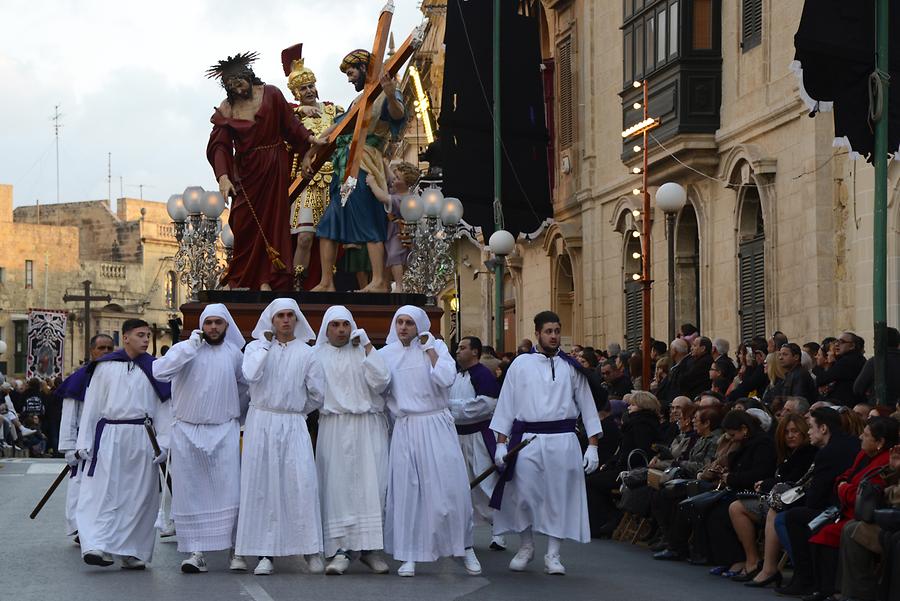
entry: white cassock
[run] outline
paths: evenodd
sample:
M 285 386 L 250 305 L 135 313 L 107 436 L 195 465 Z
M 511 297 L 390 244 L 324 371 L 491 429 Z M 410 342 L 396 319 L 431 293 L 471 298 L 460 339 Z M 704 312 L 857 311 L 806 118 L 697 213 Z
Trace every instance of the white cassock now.
M 178 550 L 182 552 L 201 552 L 229 549 L 233 546 L 240 499 L 240 430 L 241 396 L 246 397 L 246 387 L 241 369 L 243 338 L 224 304 L 206 306 L 199 320 L 201 326 L 208 317 L 220 317 L 228 323 L 224 341 L 221 345 L 197 344 L 190 340 L 179 342 L 153 364 L 153 375 L 161 381 L 172 382 L 172 400 L 173 422 L 171 427 L 169 461 L 173 484 L 171 516 L 176 525 Z
M 325 380 L 324 403 L 319 413 L 316 459 L 320 488 L 325 556 L 333 556 L 338 549 L 359 551 L 383 549 L 384 506 L 388 479 L 389 438 L 387 417 L 384 413 L 385 402 L 381 394 L 390 383 L 390 374 L 381 355 L 374 350 L 367 355 L 363 345 L 335 347 L 328 343 L 326 334 L 328 323 L 337 320 L 348 320 L 355 331 L 356 325 L 349 311 L 342 306 L 331 306 L 324 315 L 315 350 L 323 369 Z
M 537 437 L 518 454 L 513 478 L 505 484 L 501 507 L 494 515 L 493 534 L 522 531 L 530 527 L 537 532 L 558 538 L 567 538 L 586 543 L 590 538 L 585 482 L 581 449 L 574 428 L 570 432 L 543 434 L 525 433 L 526 438 Z M 558 354 L 551 358 L 539 353 L 529 353 L 517 356 L 508 370 L 491 423 L 491 429 L 505 435 L 511 435 L 514 421 L 533 423 L 576 419 L 580 412 L 588 436 L 601 435 L 602 430 L 594 402 L 586 379 Z
M 147 414 L 153 419 L 161 447 L 168 447 L 166 427 L 171 418 L 162 417 L 168 413 L 167 403 L 163 404 L 148 377 L 137 364 L 127 361 L 104 361 L 97 364 L 85 397 L 77 440 L 77 449 L 93 449 L 93 460 L 88 462 L 78 496 L 76 518 L 82 552 L 97 550 L 120 556 L 133 556 L 146 562 L 152 561 L 156 532 L 154 525 L 159 503 L 159 467 L 153 463 L 154 451 L 142 421 Z M 133 421 L 140 423 L 124 424 L 106 423 L 99 441 L 99 449 L 95 448 L 95 431 L 102 420 Z
M 457 373 L 450 391 L 450 411 L 455 423 L 460 445 L 466 464 L 468 477 L 470 481 L 494 465 L 493 450 L 495 446 L 494 433 L 490 429 L 490 421 L 497 403 L 500 387 L 495 377 L 488 368 L 479 362 L 470 368 Z M 498 477 L 495 472 L 471 490 L 472 504 L 475 517 L 484 523 L 492 523 L 494 510 L 489 507 L 490 498 Z M 488 448 L 482 428 L 486 430 L 486 434 L 492 447 Z
M 85 390 L 73 391 L 73 393 L 82 395 L 80 399 L 72 396 L 65 396 L 63 400 L 57 451 L 64 453 L 77 448 L 78 431 L 84 402 L 83 397 Z M 70 470 L 70 476 L 67 480 L 66 503 L 65 516 L 66 520 L 67 534 L 72 535 L 76 534 L 78 530 L 76 519 L 76 512 L 81 480 L 84 472 L 84 462 L 79 462 L 77 466 Z M 77 374 L 73 373 L 69 378 L 74 378 Z M 83 366 L 79 371 L 85 370 L 87 366 Z
M 322 406 L 324 383 L 321 365 L 307 341 L 316 337 L 293 299 L 276 299 L 265 310 L 253 334 L 255 339 L 245 347 L 242 370 L 250 388 L 251 400 L 244 433 L 240 505 L 235 554 L 251 556 L 280 556 L 321 553 L 322 549 L 322 528 L 316 466 L 305 416 Z M 293 310 L 298 317 L 295 339 L 287 343 L 265 340 L 263 332 L 273 330 L 272 316 L 285 309 Z
M 386 346 L 379 350 L 391 372 L 391 382 L 388 392 L 388 406 L 395 418 L 390 450 L 390 473 L 386 506 L 385 533 L 385 550 L 401 561 L 433 561 L 443 556 L 465 556 L 465 548 L 472 546 L 472 507 L 466 468 L 449 408 L 449 388 L 455 376 L 456 366 L 443 342 L 437 339 L 434 348 L 439 358 L 434 366 L 416 337 L 407 347 L 396 336 L 395 324 L 398 315 L 409 315 L 416 323 L 420 334 L 428 332 L 431 322 L 419 307 L 403 306 L 395 314 Z

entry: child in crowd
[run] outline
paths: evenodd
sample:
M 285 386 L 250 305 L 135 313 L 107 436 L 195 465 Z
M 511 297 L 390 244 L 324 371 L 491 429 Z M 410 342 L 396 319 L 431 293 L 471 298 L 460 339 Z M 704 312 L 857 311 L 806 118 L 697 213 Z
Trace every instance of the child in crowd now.
M 402 219 L 400 211 L 400 204 L 403 199 L 418 180 L 420 174 L 416 166 L 408 162 L 400 162 L 387 169 L 389 193 L 378 186 L 373 177 L 369 176 L 367 182 L 377 199 L 383 204 L 388 216 L 387 240 L 385 244 L 386 256 L 386 265 L 390 271 L 394 283 L 393 292 L 403 292 L 403 276 L 409 253 L 409 249 L 404 247 L 400 238 L 400 223 Z
M 47 449 L 47 437 L 41 430 L 41 422 L 39 416 L 35 414 L 28 414 L 25 418 L 25 422 L 22 431 L 23 436 L 21 444 L 24 448 L 28 449 L 32 457 L 43 457 Z

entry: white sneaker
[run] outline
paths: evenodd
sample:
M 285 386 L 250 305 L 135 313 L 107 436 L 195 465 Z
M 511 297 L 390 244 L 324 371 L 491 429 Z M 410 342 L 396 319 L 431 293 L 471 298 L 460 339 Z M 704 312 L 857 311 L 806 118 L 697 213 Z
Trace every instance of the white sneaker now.
M 247 571 L 248 567 L 246 562 L 243 556 L 237 555 L 232 555 L 229 566 L 229 570 L 234 571 Z
M 415 576 L 415 562 L 409 561 L 404 563 L 399 567 L 397 572 L 398 576 L 405 577 L 411 577 Z
M 360 562 L 367 566 L 376 574 L 385 574 L 389 573 L 389 566 L 380 555 L 377 551 L 373 551 L 361 553 Z
M 128 570 L 144 570 L 146 566 L 145 562 L 133 556 L 123 556 L 121 559 L 121 568 Z
M 505 537 L 501 535 L 497 536 L 493 536 L 489 547 L 491 550 L 502 551 L 506 549 L 506 544 Z
M 165 523 L 165 528 L 160 529 L 160 538 L 166 538 L 173 537 L 176 533 L 175 522 L 170 520 Z
M 565 575 L 565 569 L 560 560 L 560 556 L 557 552 L 552 554 L 547 554 L 544 556 L 545 568 L 545 573 L 552 575 Z
M 202 552 L 192 552 L 189 558 L 185 559 L 181 564 L 181 571 L 184 573 L 204 573 L 208 571 L 208 568 L 204 556 Z
M 115 562 L 110 554 L 99 550 L 90 550 L 82 554 L 83 559 L 86 564 L 104 567 L 112 565 Z
M 481 565 L 475 554 L 474 549 L 470 547 L 465 549 L 464 564 L 466 570 L 469 575 L 476 576 L 482 573 Z
M 254 575 L 271 575 L 274 571 L 274 566 L 272 560 L 268 558 L 264 557 L 260 559 L 258 564 L 254 571 Z
M 522 546 L 515 555 L 510 562 L 509 567 L 510 570 L 518 572 L 524 571 L 526 567 L 534 558 L 534 546 Z
M 325 575 L 342 575 L 348 568 L 350 564 L 350 560 L 345 553 L 337 553 L 329 563 L 325 569 Z
M 323 573 L 325 569 L 323 557 L 319 554 L 304 555 L 308 565 L 309 572 L 313 574 L 319 574 Z

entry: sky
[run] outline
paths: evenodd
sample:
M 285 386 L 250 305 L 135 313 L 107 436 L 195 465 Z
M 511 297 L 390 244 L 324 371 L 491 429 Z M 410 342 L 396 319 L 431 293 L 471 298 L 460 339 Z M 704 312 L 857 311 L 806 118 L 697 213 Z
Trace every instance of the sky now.
M 253 69 L 263 81 L 277 86 L 291 100 L 280 62 L 281 49 L 302 42 L 306 65 L 315 71 L 320 98 L 347 106 L 355 93 L 338 66 L 343 55 L 356 48 L 372 49 L 378 15 L 386 0 L 298 0 L 278 1 L 192 0 L 143 2 L 100 0 L 3 0 L 0 4 L 0 81 L 4 82 L 0 103 L 0 184 L 13 184 L 14 206 L 57 202 L 56 153 L 53 115 L 59 105 L 59 201 L 68 202 L 109 198 L 107 153 L 111 153 L 112 199 L 123 196 L 163 201 L 192 184 L 215 190 L 215 178 L 205 156 L 212 112 L 225 96 L 217 80 L 206 79 L 204 72 L 211 65 L 228 55 L 251 50 L 261 53 Z M 396 0 L 391 28 L 397 47 L 423 19 L 418 0 Z

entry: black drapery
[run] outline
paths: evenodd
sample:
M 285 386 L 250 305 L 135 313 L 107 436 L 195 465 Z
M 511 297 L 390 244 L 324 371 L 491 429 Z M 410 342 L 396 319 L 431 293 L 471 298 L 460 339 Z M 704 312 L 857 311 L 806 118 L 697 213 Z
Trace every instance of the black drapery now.
M 443 167 L 443 191 L 445 195 L 458 197 L 464 204 L 466 222 L 482 227 L 487 237 L 494 231 L 493 211 L 492 72 L 492 1 L 448 0 L 445 39 L 445 61 L 441 111 L 439 121 L 440 157 L 430 157 Z M 501 135 L 507 155 L 502 156 L 502 197 L 505 229 L 515 234 L 535 231 L 543 220 L 552 216 L 547 161 L 548 134 L 545 119 L 538 13 L 520 14 L 520 0 L 501 0 Z

